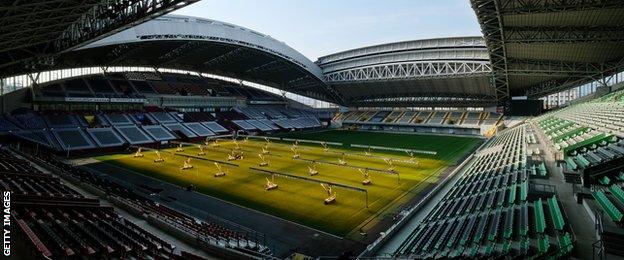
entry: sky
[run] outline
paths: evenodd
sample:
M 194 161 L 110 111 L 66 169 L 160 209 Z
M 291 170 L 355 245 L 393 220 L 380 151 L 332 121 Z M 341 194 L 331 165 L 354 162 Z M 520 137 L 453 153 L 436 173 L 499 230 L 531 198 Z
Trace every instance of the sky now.
M 203 0 L 173 12 L 180 15 L 188 15 L 217 20 L 239 25 L 268 35 L 287 44 L 313 61 L 322 56 L 350 49 L 391 42 L 421 39 L 458 36 L 482 36 L 474 11 L 470 8 L 469 0 Z

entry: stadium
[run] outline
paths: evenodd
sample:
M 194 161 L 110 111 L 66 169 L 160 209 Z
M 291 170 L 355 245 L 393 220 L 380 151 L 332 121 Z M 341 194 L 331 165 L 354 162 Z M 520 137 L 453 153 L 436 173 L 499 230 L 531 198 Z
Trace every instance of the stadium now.
M 59 0 L 29 1 L 9 0 L 0 5 L 0 161 L 0 183 L 3 193 L 4 256 L 16 259 L 517 259 L 618 259 L 624 257 L 624 69 L 624 2 L 617 0 L 468 0 L 482 34 L 390 42 L 340 51 L 312 60 L 284 42 L 244 26 L 202 17 L 172 14 L 183 8 L 193 8 L 197 0 Z

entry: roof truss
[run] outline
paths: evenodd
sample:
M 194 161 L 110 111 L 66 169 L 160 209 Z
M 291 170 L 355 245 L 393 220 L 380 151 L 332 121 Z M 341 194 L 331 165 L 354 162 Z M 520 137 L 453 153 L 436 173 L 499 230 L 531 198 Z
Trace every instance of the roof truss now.
M 495 88 L 497 104 L 502 105 L 510 97 L 509 90 L 509 83 L 507 71 L 507 62 L 503 28 L 501 14 L 499 4 L 497 0 L 471 0 L 471 4 L 476 13 L 478 19 L 481 25 L 482 30 L 490 56 L 490 61 L 492 69 L 490 84 Z

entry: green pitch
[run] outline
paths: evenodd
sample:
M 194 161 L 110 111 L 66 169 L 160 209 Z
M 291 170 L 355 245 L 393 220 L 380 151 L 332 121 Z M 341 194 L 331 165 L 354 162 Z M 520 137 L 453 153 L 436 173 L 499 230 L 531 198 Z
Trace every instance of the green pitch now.
M 346 236 L 371 227 L 387 212 L 391 212 L 423 190 L 436 184 L 440 173 L 448 166 L 454 164 L 463 155 L 473 150 L 480 141 L 476 138 L 338 131 L 326 131 L 306 134 L 287 134 L 293 138 L 362 144 L 436 151 L 436 156 L 423 156 L 416 154 L 414 159 L 404 153 L 387 153 L 374 151 L 368 156 L 361 150 L 351 150 L 345 147 L 330 147 L 329 151 L 324 151 L 320 145 L 299 143 L 300 159 L 292 159 L 291 143 L 273 142 L 268 145 L 269 154 L 264 156 L 269 166 L 259 166 L 261 149 L 265 144 L 265 140 L 253 139 L 238 142 L 244 159 L 229 161 L 237 166 L 220 163 L 222 169 L 227 171 L 227 176 L 213 177 L 217 169 L 214 162 L 202 158 L 225 162 L 236 145 L 230 140 L 219 141 L 219 147 L 206 147 L 204 156 L 198 156 L 199 148 L 187 145 L 180 153 L 173 148 L 160 151 L 165 162 L 155 163 L 156 155 L 153 151 L 143 151 L 144 157 L 134 158 L 132 154 L 121 154 L 97 157 L 98 160 L 127 168 L 143 174 L 182 186 L 195 185 L 198 191 L 233 203 L 270 214 L 340 236 Z M 323 205 L 327 194 L 319 183 L 278 176 L 273 180 L 279 187 L 268 192 L 265 188 L 270 175 L 250 170 L 250 166 L 257 168 L 365 189 L 368 194 L 368 209 L 365 193 L 334 186 L 333 190 L 337 193 L 335 204 Z M 372 168 L 369 172 L 372 185 L 362 185 L 364 177 L 357 168 Z M 308 170 L 309 160 L 317 161 L 318 175 L 310 176 Z M 385 172 L 390 166 L 383 158 L 391 158 L 399 175 Z M 185 155 L 194 156 L 190 163 L 194 168 L 187 170 L 180 170 L 186 159 Z M 347 165 L 337 165 L 343 152 L 347 154 L 345 158 Z

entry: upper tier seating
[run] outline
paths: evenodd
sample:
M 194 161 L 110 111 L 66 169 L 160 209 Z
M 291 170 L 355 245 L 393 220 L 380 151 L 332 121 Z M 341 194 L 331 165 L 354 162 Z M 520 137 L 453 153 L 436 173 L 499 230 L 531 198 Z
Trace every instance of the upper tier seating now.
M 176 132 L 181 134 L 189 138 L 193 138 L 198 136 L 192 131 L 182 124 L 178 123 L 167 123 L 169 124 L 164 124 L 164 127 L 170 131 L 175 133 Z
M 91 149 L 97 147 L 89 137 L 82 129 L 77 129 L 68 128 L 64 129 L 58 129 L 52 130 L 52 132 L 63 146 L 64 150 L 74 150 Z
M 4 117 L 5 116 L 0 114 L 0 133 L 6 133 L 12 131 L 17 131 L 21 129 L 9 120 Z
M 134 145 L 139 144 L 153 143 L 154 141 L 153 139 L 149 137 L 146 133 L 135 125 L 127 125 L 125 126 L 115 126 L 115 128 L 124 138 L 127 142 Z
M 153 140 L 158 141 L 165 141 L 172 140 L 176 139 L 176 137 L 160 125 L 151 125 L 147 126 L 143 126 L 142 128 Z
M 183 123 L 182 125 L 184 126 L 190 130 L 195 134 L 200 137 L 203 137 L 212 136 L 216 134 L 204 126 L 200 123 L 196 122 L 192 122 L 190 123 Z
M 490 126 L 499 123 L 502 116 L 498 114 L 490 112 L 485 112 L 435 111 L 428 110 L 420 111 L 406 110 L 408 111 L 395 110 L 390 111 L 351 111 L 343 114 L 341 113 L 332 120 L 337 121 L 341 121 L 345 123 L 360 123 L 364 122 L 378 124 L 388 124 L 392 125 L 396 124 L 403 125 L 421 124 L 440 125 L 460 125 L 476 127 L 481 125 Z
M 93 139 L 98 145 L 100 147 L 111 147 L 122 146 L 125 142 L 122 137 L 118 134 L 111 128 L 94 128 L 85 130 L 90 134 Z
M 211 131 L 215 133 L 225 133 L 229 131 L 229 130 L 222 126 L 216 122 L 202 122 L 201 124 L 208 128 Z

